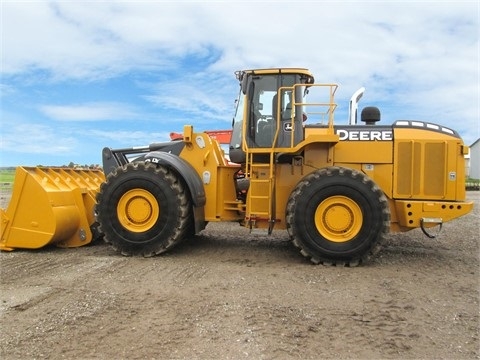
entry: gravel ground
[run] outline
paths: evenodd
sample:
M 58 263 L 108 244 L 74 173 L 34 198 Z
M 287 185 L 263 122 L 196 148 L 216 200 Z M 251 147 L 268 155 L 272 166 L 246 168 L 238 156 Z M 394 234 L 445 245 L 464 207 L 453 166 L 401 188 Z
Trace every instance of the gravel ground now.
M 479 359 L 479 242 L 480 192 L 468 192 L 468 197 L 476 202 L 472 214 L 447 224 L 437 239 L 428 239 L 418 230 L 390 236 L 380 254 L 368 264 L 353 268 L 314 266 L 304 259 L 288 240 L 286 232 L 278 231 L 271 237 L 249 234 L 247 230 L 232 224 L 210 224 L 202 234 L 162 256 L 147 259 L 121 257 L 104 244 L 72 249 L 46 248 L 35 251 L 0 252 L 0 358 L 5 359 L 284 359 Z M 8 195 L 2 194 L 3 204 L 8 200 Z

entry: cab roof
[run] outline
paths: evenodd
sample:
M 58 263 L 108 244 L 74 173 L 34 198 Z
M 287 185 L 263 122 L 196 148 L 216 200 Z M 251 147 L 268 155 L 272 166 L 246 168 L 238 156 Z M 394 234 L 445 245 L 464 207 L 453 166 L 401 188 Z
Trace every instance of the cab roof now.
M 264 68 L 262 69 L 256 69 L 242 70 L 242 72 L 252 74 L 278 74 L 282 73 L 293 74 L 302 74 L 312 76 L 314 75 L 307 69 L 305 68 Z

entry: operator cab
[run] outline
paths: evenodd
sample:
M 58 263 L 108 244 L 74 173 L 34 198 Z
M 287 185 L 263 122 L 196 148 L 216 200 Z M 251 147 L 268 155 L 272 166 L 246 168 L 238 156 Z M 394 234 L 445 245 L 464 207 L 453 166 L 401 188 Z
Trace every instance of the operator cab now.
M 270 69 L 266 70 L 249 70 L 235 72 L 240 83 L 240 87 L 235 116 L 233 120 L 233 130 L 229 150 L 230 161 L 237 163 L 246 163 L 245 149 L 283 148 L 292 146 L 292 136 L 293 138 L 293 147 L 303 140 L 303 110 L 300 105 L 294 105 L 301 103 L 305 90 L 304 86 L 293 86 L 297 84 L 313 84 L 314 78 L 307 69 Z

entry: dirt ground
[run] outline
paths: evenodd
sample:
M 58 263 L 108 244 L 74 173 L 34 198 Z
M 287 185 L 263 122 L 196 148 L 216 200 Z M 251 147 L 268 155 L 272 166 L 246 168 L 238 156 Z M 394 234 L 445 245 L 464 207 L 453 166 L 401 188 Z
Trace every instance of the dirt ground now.
M 148 259 L 122 257 L 103 244 L 74 249 L 47 248 L 37 251 L 0 252 L 1 277 L 0 290 L 0 359 L 356 359 L 480 359 L 479 320 L 479 241 L 480 195 L 478 191 L 468 193 L 468 197 L 476 202 L 474 212 L 463 218 L 446 224 L 438 240 L 427 239 L 419 230 L 390 236 L 380 254 L 368 264 L 353 268 L 314 266 L 304 259 L 288 240 L 286 232 L 277 231 L 273 237 L 252 234 L 235 224 L 210 224 L 202 235 L 190 240 L 163 256 Z

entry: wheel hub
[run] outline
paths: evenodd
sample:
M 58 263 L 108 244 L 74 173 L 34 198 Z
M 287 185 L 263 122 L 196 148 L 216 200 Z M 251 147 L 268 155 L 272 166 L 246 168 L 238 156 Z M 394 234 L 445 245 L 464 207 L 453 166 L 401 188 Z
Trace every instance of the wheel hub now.
M 121 197 L 117 206 L 117 215 L 120 222 L 123 227 L 133 232 L 143 232 L 152 228 L 158 219 L 160 212 L 159 206 L 157 200 L 149 191 L 142 189 L 134 189 L 127 192 Z
M 354 238 L 360 230 L 363 222 L 363 217 L 361 209 L 355 201 L 347 197 L 336 195 L 328 198 L 321 202 L 317 208 L 315 214 L 315 224 L 317 229 L 322 236 L 327 239 L 334 242 L 345 242 Z

